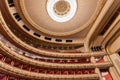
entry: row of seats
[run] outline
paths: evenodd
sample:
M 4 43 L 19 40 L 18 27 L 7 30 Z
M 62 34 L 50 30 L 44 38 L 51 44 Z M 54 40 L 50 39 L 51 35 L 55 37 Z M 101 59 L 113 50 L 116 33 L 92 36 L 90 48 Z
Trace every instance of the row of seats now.
M 7 75 L 0 73 L 0 80 L 25 80 L 27 79 L 23 79 L 21 78 L 15 77 L 8 75 Z
M 48 62 L 57 63 L 91 63 L 90 58 L 77 59 L 72 59 L 66 60 L 64 59 L 65 60 L 60 59 L 62 60 L 56 59 L 57 60 L 51 59 L 43 59 L 35 58 L 35 60 Z
M 15 77 L 15 76 L 12 76 L 7 74 L 7 75 L 6 74 L 0 73 L 0 80 L 30 80 L 30 79 L 21 78 L 21 77 Z M 46 79 L 39 79 L 39 80 L 46 80 Z M 84 80 L 84 79 L 79 79 L 79 80 Z M 49 80 L 53 80 L 53 79 L 49 79 Z M 68 80 L 68 79 L 64 79 L 64 80 Z M 98 79 L 94 79 L 94 80 L 98 80 Z M 34 80 L 36 80 L 35 78 Z M 87 80 L 86 78 L 85 80 Z M 32 79 L 33 80 L 33 79 Z M 37 80 L 38 80 L 38 79 Z M 48 80 L 48 79 L 47 79 Z M 56 79 L 55 79 L 56 80 Z M 59 80 L 60 80 L 60 79 Z M 63 79 L 62 79 L 63 80 Z M 72 79 L 71 79 L 72 80 Z M 78 80 L 78 79 L 77 80 Z
M 49 58 L 41 57 L 31 53 L 29 53 L 20 49 L 21 48 L 18 48 L 5 39 L 1 34 L 0 36 L 0 40 L 10 49 L 21 55 L 23 55 L 27 57 L 35 60 L 47 62 L 56 63 L 90 63 L 91 61 L 90 60 L 90 56 L 89 58 L 77 59 L 61 59 L 53 58 Z
M 56 74 L 67 75 L 80 74 L 94 74 L 95 72 L 95 70 L 93 69 L 72 69 L 74 70 L 68 69 L 51 69 L 41 68 L 35 67 L 21 63 L 13 60 L 9 58 L 4 56 L 1 54 L 0 57 L 0 61 L 2 61 L 12 66 L 22 69 L 29 71 L 41 73 L 48 74 Z

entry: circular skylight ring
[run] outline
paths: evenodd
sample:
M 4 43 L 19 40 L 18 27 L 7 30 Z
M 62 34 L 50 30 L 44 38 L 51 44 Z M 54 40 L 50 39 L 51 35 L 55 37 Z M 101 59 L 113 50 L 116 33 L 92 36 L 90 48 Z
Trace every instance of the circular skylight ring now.
M 51 18 L 52 19 L 55 21 L 60 22 L 66 22 L 73 18 L 77 10 L 77 5 L 76 0 L 64 0 L 67 1 L 69 3 L 70 7 L 70 9 L 68 13 L 64 15 L 60 16 L 62 15 L 57 15 L 54 10 L 54 5 L 59 1 L 61 0 L 48 0 L 47 5 L 47 11 L 49 15 Z

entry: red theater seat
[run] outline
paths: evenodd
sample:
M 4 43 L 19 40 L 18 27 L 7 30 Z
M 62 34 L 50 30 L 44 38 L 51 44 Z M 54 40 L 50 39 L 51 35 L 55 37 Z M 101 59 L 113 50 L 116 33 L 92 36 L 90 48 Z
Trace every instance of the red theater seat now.
M 49 59 L 47 59 L 47 62 L 53 62 L 53 60 Z
M 95 70 L 89 70 L 90 74 L 94 74 L 95 72 Z
M 54 74 L 61 74 L 60 70 L 56 70 L 55 69 Z
M 68 71 L 67 70 L 63 70 L 62 72 L 61 70 L 61 74 L 66 74 L 64 75 L 68 74 Z
M 77 74 L 82 74 L 81 70 L 78 70 L 74 73 Z
M 69 59 L 70 63 L 75 63 L 75 60 L 70 60 Z
M 68 74 L 74 74 L 74 70 L 70 70 L 69 69 Z
M 55 63 L 62 63 L 62 60 L 54 60 Z
M 22 69 L 24 69 L 28 71 L 30 71 L 31 68 L 27 65 L 24 65 Z
M 39 73 L 46 73 L 46 70 L 45 69 L 41 69 L 40 68 Z
M 66 60 L 66 63 L 72 63 L 71 60 Z
M 47 73 L 50 74 L 54 74 L 54 71 L 52 70 L 48 70 Z
M 74 63 L 78 63 L 79 61 L 78 60 L 74 60 Z
M 36 72 L 40 71 L 39 70 L 38 68 L 31 68 L 31 71 Z
M 82 73 L 85 74 L 89 74 L 89 71 L 87 70 L 83 70 Z
M 15 67 L 22 68 L 23 65 L 20 64 Z

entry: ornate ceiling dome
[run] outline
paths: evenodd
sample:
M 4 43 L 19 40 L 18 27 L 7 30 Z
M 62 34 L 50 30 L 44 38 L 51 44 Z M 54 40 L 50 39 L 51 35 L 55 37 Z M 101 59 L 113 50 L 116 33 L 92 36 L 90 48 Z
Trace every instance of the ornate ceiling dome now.
M 118 63 L 120 62 L 119 58 L 120 52 L 120 45 L 118 45 L 120 41 L 120 0 L 0 0 L 0 80 L 105 80 L 118 80 L 120 79 L 119 75 L 120 71 Z
M 20 7 L 19 7 L 21 11 L 20 11 L 23 15 L 24 19 L 26 19 L 29 24 L 39 31 L 46 34 L 54 36 L 63 36 L 72 35 L 78 33 L 91 25 L 94 21 L 98 15 L 98 14 L 101 10 L 103 6 L 102 4 L 104 4 L 104 0 L 90 0 L 92 1 L 87 0 L 83 1 L 84 0 L 35 0 L 37 1 L 29 0 L 20 0 L 19 3 Z

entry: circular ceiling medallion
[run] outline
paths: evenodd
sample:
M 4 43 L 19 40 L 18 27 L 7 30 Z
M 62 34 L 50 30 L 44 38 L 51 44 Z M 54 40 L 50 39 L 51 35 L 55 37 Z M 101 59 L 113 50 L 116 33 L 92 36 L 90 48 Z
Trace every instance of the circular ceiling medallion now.
M 76 0 L 48 0 L 47 3 L 47 11 L 50 17 L 55 21 L 60 22 L 64 22 L 68 21 L 73 18 L 73 17 L 75 14 L 77 9 L 77 5 Z
M 64 15 L 68 13 L 70 9 L 70 5 L 67 1 L 61 0 L 57 2 L 56 2 L 54 6 L 54 12 L 58 15 Z

